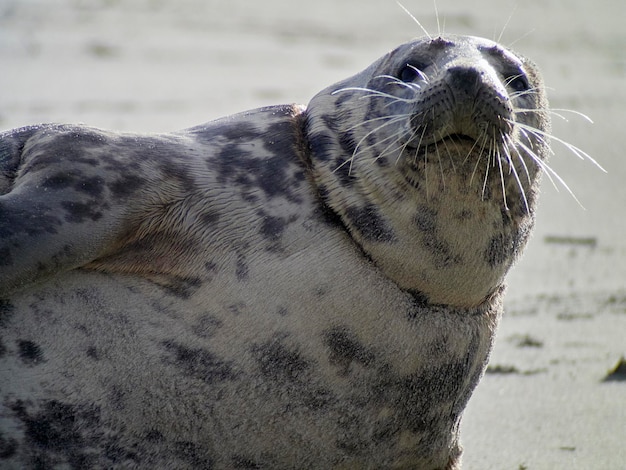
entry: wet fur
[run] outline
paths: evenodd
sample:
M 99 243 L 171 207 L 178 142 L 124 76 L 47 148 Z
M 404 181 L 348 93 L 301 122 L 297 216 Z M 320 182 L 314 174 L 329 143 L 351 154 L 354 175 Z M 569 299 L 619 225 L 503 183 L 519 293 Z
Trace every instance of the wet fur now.
M 544 90 L 534 65 L 495 44 L 478 38 L 452 37 L 420 39 L 399 47 L 359 74 L 319 93 L 307 107 L 279 106 L 250 111 L 179 132 L 152 136 L 117 133 L 71 125 L 42 125 L 4 132 L 0 141 L 0 433 L 0 457 L 3 467 L 184 468 L 460 468 L 459 431 L 463 410 L 484 371 L 502 307 L 505 274 L 520 253 L 531 231 L 539 176 L 546 162 L 549 121 Z M 475 78 L 479 108 L 459 103 L 462 74 Z M 511 86 L 521 73 L 528 84 L 524 91 Z M 472 119 L 472 108 L 486 117 Z M 440 103 L 428 109 L 434 95 Z M 455 66 L 460 75 L 446 73 Z

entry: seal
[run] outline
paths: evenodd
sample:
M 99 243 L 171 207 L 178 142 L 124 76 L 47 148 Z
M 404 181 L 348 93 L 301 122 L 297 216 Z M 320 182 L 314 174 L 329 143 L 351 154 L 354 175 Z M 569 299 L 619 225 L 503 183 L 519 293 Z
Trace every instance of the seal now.
M 305 106 L 287 105 L 256 109 L 178 132 L 154 135 L 111 132 L 83 126 L 46 124 L 3 132 L 0 146 L 0 457 L 3 467 L 158 468 L 388 468 L 453 469 L 460 468 L 459 426 L 464 409 L 485 368 L 502 308 L 505 275 L 524 247 L 532 228 L 540 175 L 548 153 L 549 109 L 539 72 L 531 62 L 493 42 L 475 37 L 448 36 L 413 40 L 386 54 L 360 73 L 320 92 Z

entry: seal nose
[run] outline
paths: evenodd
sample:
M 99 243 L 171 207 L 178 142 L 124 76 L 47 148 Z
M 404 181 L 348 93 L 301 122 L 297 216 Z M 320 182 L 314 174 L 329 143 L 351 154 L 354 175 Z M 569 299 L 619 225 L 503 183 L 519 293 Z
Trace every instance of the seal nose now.
M 472 96 L 475 96 L 479 91 L 483 73 L 475 67 L 469 66 L 454 66 L 449 69 L 447 73 L 447 81 L 453 90 L 455 90 L 457 94 L 464 94 Z

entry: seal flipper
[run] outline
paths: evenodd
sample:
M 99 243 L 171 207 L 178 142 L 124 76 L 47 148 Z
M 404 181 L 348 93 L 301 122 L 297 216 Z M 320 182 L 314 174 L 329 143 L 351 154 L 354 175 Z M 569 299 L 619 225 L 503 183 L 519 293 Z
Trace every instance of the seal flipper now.
M 95 133 L 83 128 L 48 124 L 17 129 L 0 134 L 0 254 L 0 295 L 4 295 L 59 272 L 75 268 L 95 259 L 109 242 L 119 236 L 119 226 L 120 210 L 114 210 L 102 197 L 104 185 L 95 172 L 96 163 L 87 157 L 90 147 L 86 142 L 94 139 Z

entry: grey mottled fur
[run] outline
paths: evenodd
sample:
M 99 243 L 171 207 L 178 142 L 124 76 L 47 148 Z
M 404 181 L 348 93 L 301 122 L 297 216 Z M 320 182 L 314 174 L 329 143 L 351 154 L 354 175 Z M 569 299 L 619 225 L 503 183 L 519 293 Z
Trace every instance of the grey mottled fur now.
M 307 107 L 279 106 L 250 111 L 179 132 L 157 135 L 125 134 L 72 125 L 40 125 L 4 132 L 0 140 L 0 460 L 1 468 L 389 468 L 454 469 L 460 467 L 459 427 L 462 413 L 485 368 L 502 305 L 505 274 L 522 249 L 531 230 L 539 170 L 529 151 L 543 159 L 548 151 L 544 141 L 513 124 L 519 122 L 548 131 L 544 89 L 533 65 L 489 41 L 465 36 L 417 40 L 399 47 L 359 74 L 318 94 Z M 485 128 L 497 136 L 481 145 Z

